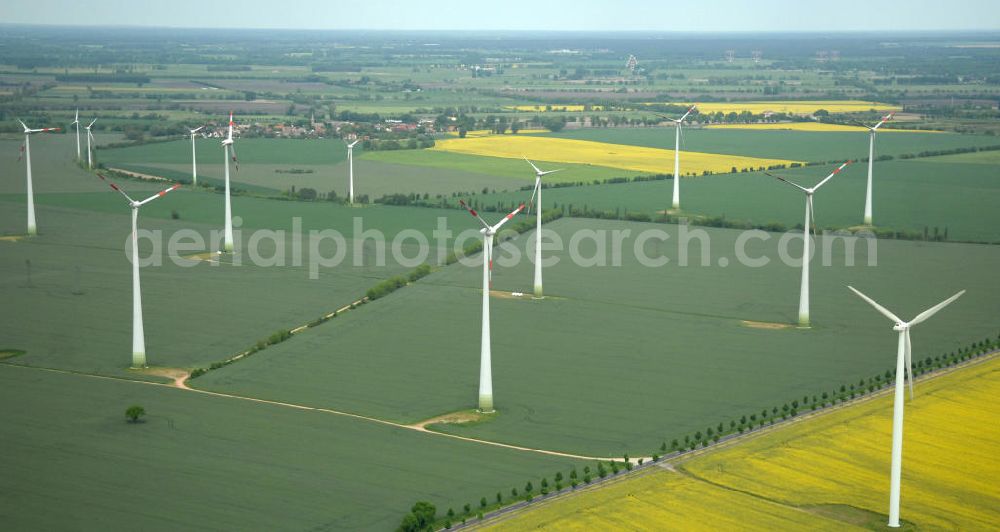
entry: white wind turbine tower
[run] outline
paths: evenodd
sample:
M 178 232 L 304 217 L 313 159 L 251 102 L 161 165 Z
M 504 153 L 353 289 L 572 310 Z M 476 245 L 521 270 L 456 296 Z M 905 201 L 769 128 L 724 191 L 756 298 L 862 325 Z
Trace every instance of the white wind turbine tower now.
M 533 290 L 535 298 L 543 298 L 541 247 L 542 204 L 541 193 L 541 180 L 542 176 L 557 172 L 563 170 L 561 169 L 546 171 L 541 170 L 532 162 L 526 158 L 525 159 L 536 173 L 536 179 L 531 201 L 529 201 L 528 210 L 529 214 L 532 205 L 536 205 L 536 227 L 535 250 L 535 270 Z M 537 197 L 537 205 L 535 203 Z
M 872 215 L 872 181 L 874 154 L 874 147 L 876 132 L 885 122 L 891 119 L 894 113 L 890 113 L 885 116 L 874 126 L 863 125 L 869 130 L 870 142 L 870 146 L 868 162 L 868 169 L 865 206 L 864 215 L 864 225 L 872 225 L 873 216 Z
M 350 205 L 354 203 L 354 191 L 353 168 L 353 148 L 359 143 L 361 139 L 354 140 L 354 142 L 347 144 L 347 157 L 349 169 L 349 190 L 348 192 Z
M 682 117 L 678 119 L 674 119 L 661 115 L 660 116 L 674 122 L 675 126 L 675 153 L 673 185 L 672 207 L 675 211 L 680 208 L 680 192 L 679 188 L 680 178 L 680 145 L 682 124 L 687 117 L 696 109 L 696 105 L 692 105 Z
M 32 172 L 30 150 L 30 135 L 36 133 L 53 131 L 57 131 L 61 128 L 46 128 L 34 129 L 28 128 L 22 120 L 17 121 L 22 125 L 25 138 L 22 148 L 24 157 L 26 162 L 26 184 L 27 206 L 27 232 L 29 236 L 33 236 L 37 234 L 37 230 L 34 207 Z
M 189 129 L 191 141 L 192 155 L 192 181 L 193 187 L 197 188 L 197 173 L 196 150 L 196 133 L 206 126 L 201 126 L 194 129 Z
M 81 147 L 79 133 L 80 126 L 79 117 L 79 110 L 77 109 L 75 114 L 75 118 L 71 125 L 75 125 L 76 140 L 77 158 L 78 162 L 81 158 Z
M 224 150 L 225 180 L 225 210 L 224 233 L 224 252 L 233 252 L 233 237 L 230 186 L 230 172 L 229 167 L 230 153 L 237 170 L 238 170 L 238 163 L 234 146 L 233 145 L 233 131 L 234 127 L 233 114 L 231 111 L 228 129 L 227 138 L 222 141 L 222 146 Z
M 96 117 L 89 125 L 85 127 L 87 134 L 88 161 L 88 169 L 93 169 L 92 152 L 92 148 L 91 143 L 94 138 L 91 129 L 97 119 Z
M 141 201 L 135 201 L 114 183 L 108 182 L 110 186 L 124 196 L 129 203 L 131 210 L 132 229 L 131 238 L 131 253 L 133 285 L 133 327 L 132 368 L 142 368 L 147 367 L 145 348 L 142 312 L 138 254 L 137 233 L 137 220 L 139 207 L 156 199 L 180 187 L 179 183 Z M 103 175 L 97 174 L 101 179 L 107 181 Z
M 765 172 L 765 173 L 802 191 L 806 194 L 805 211 L 805 219 L 803 227 L 803 253 L 799 308 L 798 317 L 799 326 L 805 328 L 810 327 L 809 304 L 809 264 L 811 253 L 811 241 L 809 229 L 811 224 L 815 234 L 815 225 L 813 209 L 813 196 L 816 191 L 852 161 L 846 161 L 816 185 L 810 188 L 806 188 L 778 176 Z
M 464 201 L 460 200 L 461 205 L 467 209 L 484 227 L 479 231 L 484 234 L 483 255 L 484 259 L 483 268 L 482 314 L 481 361 L 478 407 L 481 412 L 487 413 L 494 412 L 492 386 L 490 324 L 489 303 L 492 269 L 493 264 L 492 257 L 494 236 L 501 226 L 526 207 L 522 204 L 496 224 L 491 226 L 474 210 L 467 205 Z
M 894 314 L 854 288 L 847 286 L 853 292 L 895 323 L 893 329 L 899 333 L 896 365 L 891 459 L 889 527 L 899 527 L 899 514 L 904 405 L 904 375 L 908 374 L 911 400 L 913 393 L 913 379 L 911 351 L 910 328 L 926 320 L 964 294 L 964 290 L 919 314 L 909 322 L 905 322 Z

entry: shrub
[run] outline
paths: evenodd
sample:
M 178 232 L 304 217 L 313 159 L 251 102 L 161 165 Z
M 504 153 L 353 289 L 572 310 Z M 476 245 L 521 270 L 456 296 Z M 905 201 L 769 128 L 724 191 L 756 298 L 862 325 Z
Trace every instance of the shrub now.
M 145 411 L 143 407 L 138 405 L 134 405 L 127 408 L 125 414 L 128 422 L 133 423 L 137 423 L 139 420 L 139 418 L 145 415 Z

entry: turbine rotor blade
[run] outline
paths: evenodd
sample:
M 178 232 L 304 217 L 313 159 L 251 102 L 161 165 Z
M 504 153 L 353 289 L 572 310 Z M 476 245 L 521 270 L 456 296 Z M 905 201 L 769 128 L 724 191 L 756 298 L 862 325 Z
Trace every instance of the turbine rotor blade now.
M 483 249 L 486 254 L 486 259 L 488 262 L 488 285 L 491 290 L 492 288 L 493 262 L 493 252 L 491 245 L 488 249 Z M 485 245 L 485 239 L 484 242 Z
M 556 169 L 548 171 L 540 172 L 540 174 L 538 175 L 542 176 L 558 172 L 565 170 L 562 168 L 559 169 Z
M 527 214 L 530 214 L 532 206 L 534 205 L 534 201 L 536 194 L 540 188 L 541 182 L 540 177 L 536 177 L 536 183 L 527 207 Z
M 131 205 L 136 202 L 129 196 L 119 187 L 115 183 L 108 181 L 106 177 L 100 173 L 97 173 L 98 177 L 107 183 L 108 183 L 111 188 L 117 191 L 127 199 Z
M 775 178 L 779 180 L 797 188 L 804 192 L 809 192 L 806 188 L 801 186 L 786 179 L 782 177 L 772 174 L 768 172 L 763 172 L 767 175 Z
M 478 213 L 462 200 L 460 198 L 459 203 L 473 216 L 478 219 L 483 226 L 487 229 L 490 229 L 491 227 Z
M 677 120 L 678 124 L 684 121 L 687 117 L 689 115 L 696 109 L 696 105 L 692 105 L 684 114 L 681 118 Z
M 849 164 L 853 161 L 848 160 L 841 165 L 819 183 L 812 188 L 813 191 L 817 190 L 836 175 L 841 171 Z
M 816 237 L 817 231 L 814 213 L 815 213 L 813 195 L 809 194 L 811 195 L 807 195 L 807 200 L 809 204 L 810 216 L 812 227 L 812 232 L 814 237 Z M 808 227 L 806 231 L 808 234 Z
M 896 323 L 903 323 L 903 320 L 867 296 L 851 286 L 847 287 L 861 298 L 867 302 L 878 311 L 885 316 Z
M 524 160 L 533 168 L 536 174 L 543 174 L 543 173 L 534 163 L 523 156 Z
M 913 370 L 911 352 L 910 328 L 907 328 L 904 333 L 904 344 L 905 362 L 908 374 L 908 381 L 910 393 L 910 400 L 913 400 L 914 375 Z
M 22 120 L 18 119 L 18 122 L 22 125 L 24 130 L 26 133 L 30 131 L 30 130 Z
M 171 187 L 157 193 L 139 202 L 139 206 L 143 205 L 165 195 L 171 191 L 180 188 L 181 184 L 176 184 Z
M 87 129 L 90 129 L 97 120 L 97 118 L 95 118 L 87 127 Z
M 908 323 L 912 326 L 921 323 L 960 297 L 965 293 L 965 289 L 947 299 L 919 314 Z
M 503 225 L 508 221 L 513 218 L 516 214 L 525 208 L 525 204 L 521 203 L 519 207 L 510 213 L 494 226 L 490 227 L 491 231 L 495 232 Z
M 226 146 L 231 155 L 231 158 L 235 165 L 235 171 L 239 172 L 239 165 L 234 145 L 231 143 Z
M 889 113 L 889 114 L 883 117 L 880 122 L 879 122 L 872 128 L 871 128 L 873 131 L 877 129 L 881 126 L 886 122 L 890 120 L 894 114 L 895 113 Z

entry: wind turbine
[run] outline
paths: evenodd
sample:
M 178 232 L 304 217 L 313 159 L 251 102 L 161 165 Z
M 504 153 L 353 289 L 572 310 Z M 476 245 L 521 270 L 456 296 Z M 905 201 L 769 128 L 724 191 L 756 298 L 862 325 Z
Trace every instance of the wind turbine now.
M 531 206 L 535 203 L 537 196 L 536 219 L 535 261 L 534 292 L 534 298 L 543 298 L 541 247 L 542 204 L 541 193 L 541 180 L 542 176 L 557 172 L 563 169 L 544 171 L 540 170 L 536 165 L 525 157 L 525 159 L 533 169 L 536 175 L 536 179 L 531 201 L 529 201 L 528 212 L 530 213 Z
M 478 406 L 481 412 L 489 413 L 494 411 L 493 405 L 491 359 L 489 300 L 493 262 L 492 255 L 493 239 L 499 228 L 526 207 L 523 203 L 516 209 L 496 224 L 491 226 L 474 210 L 467 205 L 464 201 L 460 200 L 461 205 L 469 211 L 484 227 L 479 231 L 484 234 L 483 257 L 482 322 L 481 349 L 481 362 Z
M 80 131 L 79 130 L 79 110 L 77 109 L 75 114 L 75 118 L 71 125 L 75 125 L 76 137 L 77 161 L 81 160 L 81 147 L 79 135 Z
M 899 333 L 896 365 L 891 459 L 889 527 L 899 527 L 899 511 L 904 405 L 904 372 L 909 375 L 910 396 L 912 401 L 913 391 L 913 373 L 912 369 L 910 328 L 926 320 L 964 294 L 965 289 L 919 314 L 907 323 L 859 291 L 848 285 L 849 289 L 895 323 L 893 329 Z
M 197 175 L 196 152 L 196 139 L 195 134 L 206 126 L 201 126 L 194 129 L 189 130 L 190 134 L 192 151 L 192 181 L 193 187 L 197 188 Z
M 894 113 L 890 113 L 885 116 L 874 126 L 869 126 L 861 124 L 869 130 L 870 142 L 870 146 L 868 162 L 868 172 L 866 192 L 866 197 L 864 215 L 864 225 L 872 225 L 872 181 L 874 154 L 874 145 L 876 132 L 883 124 L 891 119 Z
M 230 187 L 230 174 L 229 165 L 230 155 L 238 171 L 238 163 L 234 146 L 233 145 L 233 131 L 234 127 L 233 114 L 231 111 L 230 116 L 227 138 L 222 141 L 224 152 L 225 176 L 225 210 L 224 233 L 224 252 L 233 252 L 233 238 Z
M 353 170 L 353 150 L 354 146 L 358 144 L 361 139 L 356 139 L 353 143 L 347 144 L 347 157 L 349 168 L 349 201 L 352 205 L 354 202 L 354 193 Z
M 87 134 L 88 161 L 88 170 L 93 168 L 91 143 L 94 138 L 91 129 L 97 119 L 96 117 L 89 125 L 85 127 Z
M 766 174 L 790 185 L 804 192 L 806 196 L 805 213 L 805 219 L 803 227 L 803 252 L 800 297 L 798 321 L 800 327 L 806 328 L 810 327 L 809 306 L 809 276 L 810 244 L 809 228 L 811 223 L 815 235 L 815 224 L 813 210 L 813 196 L 816 191 L 852 161 L 846 161 L 816 185 L 810 188 L 803 187 L 784 178 L 765 172 Z
M 30 135 L 36 133 L 53 131 L 57 131 L 61 128 L 52 128 L 30 129 L 22 120 L 17 121 L 22 125 L 25 138 L 22 148 L 26 164 L 26 179 L 27 209 L 27 231 L 28 235 L 33 236 L 37 234 L 34 206 L 32 174 L 30 151 Z
M 139 208 L 144 205 L 180 187 L 179 183 L 141 201 L 135 201 L 115 184 L 110 182 L 103 175 L 97 174 L 100 178 L 108 183 L 110 187 L 122 194 L 128 202 L 131 209 L 132 230 L 131 245 L 131 251 L 133 286 L 133 327 L 132 368 L 142 368 L 147 367 L 145 349 L 140 286 L 137 234 L 137 220 Z
M 680 161 L 679 157 L 680 149 L 681 131 L 684 120 L 696 109 L 696 105 L 692 105 L 682 117 L 678 119 L 671 119 L 663 115 L 658 115 L 675 123 L 675 155 L 673 181 L 673 189 L 672 208 L 676 210 L 680 208 L 680 192 L 679 188 L 680 176 Z

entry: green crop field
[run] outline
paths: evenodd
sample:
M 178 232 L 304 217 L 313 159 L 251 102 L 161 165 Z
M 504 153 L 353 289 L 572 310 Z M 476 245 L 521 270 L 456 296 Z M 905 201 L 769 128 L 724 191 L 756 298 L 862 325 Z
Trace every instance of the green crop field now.
M 237 140 L 236 146 L 240 165 L 268 164 L 275 165 L 328 165 L 335 164 L 346 159 L 346 147 L 341 139 L 283 139 L 249 138 Z M 101 161 L 108 166 L 114 166 L 118 164 L 148 164 L 177 163 L 191 165 L 191 148 L 190 139 L 186 138 L 181 140 L 145 144 L 131 147 L 100 150 Z M 195 141 L 199 164 L 221 164 L 223 154 L 219 139 L 201 138 Z
M 563 252 L 559 265 L 546 269 L 546 293 L 554 297 L 541 301 L 493 298 L 492 307 L 494 388 L 499 414 L 495 420 L 463 429 L 446 428 L 461 434 L 522 445 L 605 456 L 645 452 L 671 438 L 796 398 L 834 389 L 889 369 L 896 340 L 890 326 L 845 289 L 852 283 L 907 316 L 965 287 L 970 293 L 938 320 L 916 333 L 917 358 L 940 353 L 996 333 L 999 292 L 992 273 L 1000 252 L 995 246 L 879 241 L 876 267 L 868 267 L 859 243 L 857 265 L 844 267 L 841 246 L 834 246 L 833 267 L 813 267 L 813 330 L 743 327 L 742 320 L 776 323 L 793 323 L 798 303 L 799 269 L 777 262 L 777 236 L 748 248 L 750 256 L 774 257 L 766 268 L 752 268 L 736 265 L 733 250 L 739 231 L 711 230 L 711 266 L 676 267 L 678 233 L 674 226 L 573 219 L 550 224 L 567 243 L 575 231 L 630 230 L 633 238 L 644 229 L 666 229 L 672 236 L 657 248 L 675 261 L 663 268 L 645 268 L 631 255 L 633 240 L 627 240 L 621 267 L 576 267 Z M 479 266 L 451 266 L 377 303 L 311 330 L 256 357 L 195 380 L 196 387 L 330 407 L 407 423 L 474 406 L 479 362 Z M 508 270 L 499 253 L 493 288 L 505 291 L 530 291 L 532 265 L 526 261 Z M 591 257 L 593 243 L 581 247 L 581 256 Z M 728 257 L 730 267 L 717 267 L 718 257 Z M 700 264 L 697 245 L 692 246 L 692 262 Z
M 765 131 L 689 128 L 683 130 L 683 150 L 804 161 L 827 161 L 865 158 L 868 154 L 868 135 L 864 132 L 813 132 L 777 130 Z M 876 138 L 876 156 L 889 155 L 916 154 L 923 151 L 1000 145 L 1000 139 L 991 136 L 932 133 L 902 133 L 886 132 Z M 593 129 L 567 130 L 559 133 L 545 133 L 536 135 L 670 149 L 674 149 L 675 135 L 673 128 L 599 128 Z
M 418 228 L 429 239 L 440 215 L 453 227 L 469 227 L 461 211 L 380 207 L 354 209 L 327 203 L 291 202 L 235 197 L 234 213 L 243 220 L 241 228 L 248 253 L 241 257 L 241 264 L 211 265 L 203 262 L 189 268 L 164 257 L 162 265 L 141 270 L 147 347 L 152 365 L 190 368 L 204 366 L 240 352 L 279 329 L 296 327 L 359 299 L 377 281 L 408 271 L 388 254 L 380 266 L 374 242 L 351 239 L 356 216 L 363 230 L 376 230 L 391 239 L 404 229 Z M 21 320 L 5 320 L 0 328 L 6 341 L 30 352 L 23 363 L 119 375 L 128 365 L 131 341 L 131 270 L 124 249 L 129 230 L 128 208 L 111 189 L 101 192 L 36 195 L 39 236 L 26 240 L 0 242 L 0 271 L 4 272 L 0 295 L 10 308 L 20 309 Z M 180 230 L 193 230 L 205 242 L 194 253 L 214 250 L 209 233 L 222 227 L 222 195 L 180 190 L 141 209 L 140 228 L 162 232 L 162 247 Z M 318 267 L 312 280 L 308 259 L 311 248 L 308 239 L 302 239 L 301 264 L 295 264 L 292 234 L 281 244 L 263 238 L 254 248 L 264 260 L 278 254 L 285 259 L 281 267 L 254 266 L 249 247 L 253 229 L 292 230 L 294 217 L 299 217 L 302 231 L 335 229 L 345 236 L 345 259 L 338 268 Z M 0 195 L 0 227 L 5 234 L 23 234 L 25 215 L 23 195 Z M 335 243 L 326 239 L 316 249 L 324 258 L 336 254 Z M 419 254 L 412 239 L 401 246 L 407 258 Z M 150 242 L 141 238 L 141 257 L 153 250 Z M 121 184 L 127 188 L 137 183 L 130 181 Z
M 920 232 L 927 228 L 931 235 L 936 227 L 942 234 L 947 227 L 949 240 L 1000 242 L 1000 213 L 993 206 L 1000 191 L 1000 182 L 996 178 L 994 166 L 971 163 L 940 164 L 928 162 L 929 159 L 879 162 L 874 165 L 873 208 L 875 226 Z M 804 196 L 792 188 L 762 173 L 736 173 L 681 179 L 681 216 L 723 216 L 731 220 L 750 221 L 759 224 L 777 222 L 792 227 L 804 222 Z M 671 206 L 672 181 L 663 181 L 548 189 L 543 192 L 544 207 L 561 206 L 602 211 L 637 212 L 656 217 Z M 844 228 L 860 225 L 863 219 L 864 199 L 868 165 L 856 162 L 827 183 L 815 196 L 815 217 L 818 227 Z M 819 182 L 834 169 L 834 164 L 775 172 L 808 187 Z M 478 198 L 481 204 L 488 205 L 495 201 L 511 202 L 521 199 L 522 193 L 498 194 Z
M 331 414 L 196 393 L 158 386 L 0 365 L 0 400 L 17 408 L 5 408 L 0 429 L 5 448 L 0 459 L 0 488 L 6 495 L 0 511 L 5 528 L 18 530 L 96 528 L 159 530 L 193 527 L 207 529 L 312 529 L 385 530 L 393 528 L 416 499 L 437 503 L 440 512 L 477 501 L 541 475 L 567 470 L 579 461 L 460 441 Z M 127 424 L 123 412 L 132 404 L 142 405 L 148 411 L 143 423 Z

